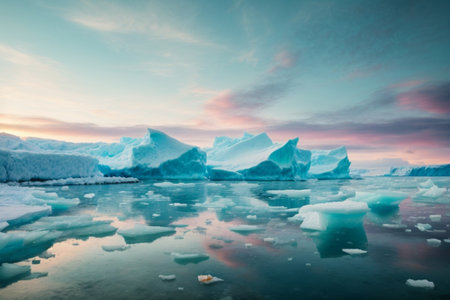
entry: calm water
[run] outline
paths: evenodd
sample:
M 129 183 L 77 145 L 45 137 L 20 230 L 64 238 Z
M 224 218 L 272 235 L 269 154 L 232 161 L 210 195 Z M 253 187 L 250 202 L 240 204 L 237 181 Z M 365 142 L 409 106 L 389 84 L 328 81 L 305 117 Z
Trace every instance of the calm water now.
M 0 285 L 0 299 L 259 299 L 397 299 L 450 298 L 450 244 L 444 242 L 437 248 L 428 246 L 426 238 L 450 239 L 450 202 L 448 195 L 430 202 L 420 202 L 410 197 L 401 203 L 399 209 L 367 214 L 362 227 L 356 229 L 314 233 L 301 231 L 298 223 L 288 222 L 287 218 L 296 213 L 285 210 L 276 210 L 273 206 L 298 207 L 306 204 L 328 201 L 340 191 L 352 190 L 363 191 L 392 190 L 408 192 L 412 196 L 417 190 L 417 184 L 427 178 L 373 178 L 361 180 L 339 180 L 296 182 L 254 182 L 250 185 L 230 182 L 209 183 L 199 182 L 170 187 L 157 187 L 151 180 L 133 184 L 86 186 L 71 186 L 68 191 L 57 187 L 47 187 L 46 191 L 68 198 L 79 197 L 82 201 L 80 205 L 59 215 L 89 214 L 99 219 L 110 219 L 116 228 L 130 228 L 136 223 L 164 226 L 177 224 L 176 233 L 153 240 L 132 241 L 126 251 L 105 252 L 102 245 L 126 244 L 120 234 L 99 237 L 71 238 L 52 244 L 47 250 L 56 256 L 47 259 L 34 256 L 18 264 L 32 265 L 32 274 L 44 273 L 42 277 L 32 279 L 28 276 Z M 311 189 L 311 197 L 304 199 L 272 195 L 267 190 Z M 231 232 L 229 227 L 238 224 L 260 225 L 265 231 L 246 235 Z M 432 291 L 408 287 L 404 283 L 408 278 L 432 280 L 436 286 Z M 173 252 L 206 254 L 210 258 L 189 262 L 174 261 Z M 196 279 L 199 274 L 211 274 L 225 280 L 208 286 L 200 284 Z M 369 253 L 359 256 L 346 255 L 341 248 L 365 248 Z M 418 223 L 430 223 L 433 227 L 433 232 L 421 232 L 413 226 Z M 401 222 L 412 230 L 385 228 L 381 224 Z M 450 181 L 445 178 L 432 178 L 439 187 L 449 187 Z M 170 282 L 159 279 L 158 274 L 176 274 L 176 280 Z M 442 214 L 441 222 L 430 222 L 430 214 Z M 82 198 L 86 193 L 96 193 L 92 199 Z M 40 259 L 40 264 L 31 264 L 32 259 Z M 262 240 L 273 237 L 275 243 Z M 256 220 L 247 218 L 248 215 L 257 216 Z M 245 247 L 245 243 L 251 243 L 252 247 Z

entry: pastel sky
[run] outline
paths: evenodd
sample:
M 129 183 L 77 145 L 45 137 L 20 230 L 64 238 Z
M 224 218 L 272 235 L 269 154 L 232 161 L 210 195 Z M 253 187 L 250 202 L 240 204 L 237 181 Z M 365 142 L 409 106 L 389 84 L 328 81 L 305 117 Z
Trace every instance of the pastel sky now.
M 187 143 L 208 147 L 217 135 L 241 136 L 244 131 L 252 133 L 267 132 L 276 142 L 299 136 L 301 148 L 330 148 L 346 144 L 351 160 L 356 164 L 376 165 L 429 164 L 450 163 L 450 1 L 357 0 L 321 1 L 99 1 L 0 1 L 0 131 L 25 137 L 30 136 L 77 141 L 116 141 L 122 136 L 143 136 L 147 127 L 160 129 Z

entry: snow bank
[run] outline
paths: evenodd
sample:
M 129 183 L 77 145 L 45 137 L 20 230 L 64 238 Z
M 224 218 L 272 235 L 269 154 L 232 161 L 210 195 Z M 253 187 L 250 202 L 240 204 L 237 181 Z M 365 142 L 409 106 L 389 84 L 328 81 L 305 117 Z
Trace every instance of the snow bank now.
M 0 182 L 15 181 L 45 180 L 75 177 L 87 177 L 99 175 L 98 166 L 98 160 L 91 157 L 77 155 L 59 154 L 39 153 L 5 150 L 0 150 Z
M 70 178 L 53 180 L 39 181 L 32 181 L 22 182 L 21 185 L 30 186 L 56 186 L 77 185 L 83 185 L 106 184 L 132 183 L 140 182 L 137 178 L 130 177 L 112 177 L 94 176 L 96 177 L 74 178 Z M 68 187 L 64 188 L 67 189 Z

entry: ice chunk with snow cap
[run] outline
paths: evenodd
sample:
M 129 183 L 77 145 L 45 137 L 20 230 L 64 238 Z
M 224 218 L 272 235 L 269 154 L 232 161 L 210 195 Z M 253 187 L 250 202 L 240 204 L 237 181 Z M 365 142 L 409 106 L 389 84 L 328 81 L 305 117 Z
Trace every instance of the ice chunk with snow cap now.
M 147 242 L 151 242 L 161 237 L 174 234 L 176 232 L 174 228 L 170 227 L 154 226 L 150 226 L 142 224 L 135 224 L 133 228 L 125 229 L 118 229 L 118 233 L 124 237 L 125 241 L 129 244 Z
M 303 217 L 303 222 L 300 227 L 301 229 L 316 230 L 321 231 L 339 227 L 350 228 L 358 226 L 362 224 L 362 220 L 364 216 L 369 210 L 369 209 L 366 203 L 346 200 L 347 201 L 314 204 L 301 207 L 298 214 Z

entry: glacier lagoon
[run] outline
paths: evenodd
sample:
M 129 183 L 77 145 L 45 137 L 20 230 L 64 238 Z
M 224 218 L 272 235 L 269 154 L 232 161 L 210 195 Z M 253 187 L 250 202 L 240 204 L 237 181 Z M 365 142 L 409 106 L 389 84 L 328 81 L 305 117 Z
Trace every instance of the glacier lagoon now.
M 48 217 L 40 215 L 6 227 L 0 238 L 0 259 L 3 264 L 0 273 L 0 299 L 81 299 L 94 298 L 117 299 L 239 299 L 360 298 L 402 298 L 415 299 L 448 297 L 450 293 L 450 243 L 450 200 L 448 190 L 450 183 L 448 177 L 418 177 L 367 177 L 361 180 L 349 179 L 294 181 L 215 182 L 205 181 L 163 181 L 143 180 L 137 183 L 120 184 L 53 186 L 39 187 L 38 199 L 51 199 L 54 206 L 56 199 L 79 199 L 63 209 L 52 211 Z M 197 275 L 210 275 L 224 280 L 207 285 L 198 281 Z M 413 283 L 425 279 L 432 282 L 435 288 L 415 287 Z M 352 205 L 323 204 L 351 200 Z

